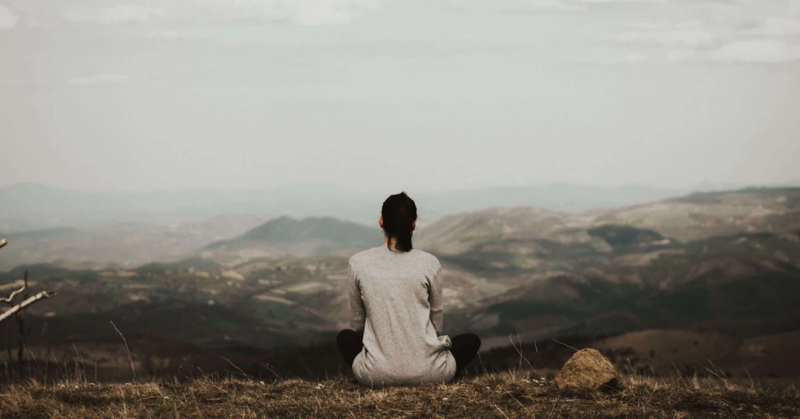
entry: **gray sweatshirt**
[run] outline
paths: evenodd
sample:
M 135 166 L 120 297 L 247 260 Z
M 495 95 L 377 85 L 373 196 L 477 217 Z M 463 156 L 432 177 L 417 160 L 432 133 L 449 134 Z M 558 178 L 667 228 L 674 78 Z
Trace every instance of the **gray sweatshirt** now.
M 417 249 L 406 252 L 393 251 L 383 245 L 359 252 L 350 258 L 348 271 L 350 291 L 350 304 L 353 316 L 352 326 L 355 330 L 364 332 L 362 352 L 357 355 L 352 366 L 353 372 L 360 383 L 371 386 L 398 385 L 410 385 L 447 382 L 453 378 L 456 370 L 455 359 L 449 350 L 452 344 L 449 336 L 442 334 L 442 267 L 437 258 L 431 254 Z

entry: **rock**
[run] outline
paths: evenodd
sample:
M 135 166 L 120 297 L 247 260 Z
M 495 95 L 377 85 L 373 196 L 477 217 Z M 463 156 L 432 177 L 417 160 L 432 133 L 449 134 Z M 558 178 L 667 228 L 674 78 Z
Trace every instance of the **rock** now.
M 555 382 L 560 391 L 567 388 L 578 389 L 591 389 L 600 390 L 606 388 L 613 388 L 617 386 L 618 380 L 618 374 L 612 363 L 598 351 L 594 349 L 588 348 L 576 352 L 564 365 L 555 378 Z

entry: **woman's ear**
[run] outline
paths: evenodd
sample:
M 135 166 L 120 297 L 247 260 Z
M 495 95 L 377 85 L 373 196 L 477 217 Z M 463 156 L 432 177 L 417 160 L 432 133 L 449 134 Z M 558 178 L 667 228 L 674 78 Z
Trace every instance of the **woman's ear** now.
M 412 229 L 413 231 L 416 227 L 416 219 L 412 224 Z
M 382 216 L 379 216 L 379 225 L 382 229 L 383 227 L 383 223 Z

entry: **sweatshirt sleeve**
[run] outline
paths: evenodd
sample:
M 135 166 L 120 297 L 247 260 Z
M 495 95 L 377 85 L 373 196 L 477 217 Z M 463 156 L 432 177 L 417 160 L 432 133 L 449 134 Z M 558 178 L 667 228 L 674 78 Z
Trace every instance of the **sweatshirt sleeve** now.
M 430 319 L 438 336 L 442 334 L 443 312 L 443 301 L 442 297 L 443 281 L 443 274 L 441 265 L 439 265 L 433 277 L 430 281 L 429 293 L 430 313 Z
M 351 265 L 348 265 L 348 274 L 349 288 L 350 306 L 352 314 L 351 325 L 352 329 L 359 331 L 363 331 L 365 327 L 366 315 L 366 311 L 361 297 L 361 293 L 358 279 Z

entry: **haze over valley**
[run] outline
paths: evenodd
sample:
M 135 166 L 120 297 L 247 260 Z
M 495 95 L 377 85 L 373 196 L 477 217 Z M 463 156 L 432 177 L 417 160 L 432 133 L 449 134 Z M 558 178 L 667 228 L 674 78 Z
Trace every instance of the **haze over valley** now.
M 616 207 L 569 212 L 543 206 L 490 206 L 446 214 L 418 226 L 413 245 L 438 256 L 445 270 L 445 321 L 449 335 L 472 330 L 484 336 L 483 352 L 507 347 L 511 335 L 523 345 L 575 336 L 601 336 L 595 345 L 610 353 L 635 350 L 641 362 L 662 372 L 671 369 L 672 349 L 684 351 L 678 358 L 689 367 L 709 358 L 730 371 L 772 375 L 800 374 L 800 370 L 778 369 L 767 354 L 800 347 L 800 312 L 794 302 L 800 295 L 800 188 L 776 187 L 695 193 Z M 111 223 L 81 228 L 61 227 L 6 234 L 12 240 L 0 255 L 7 272 L 0 276 L 4 287 L 11 289 L 27 268 L 35 286 L 58 292 L 58 296 L 28 309 L 31 327 L 48 331 L 28 341 L 32 348 L 50 344 L 67 357 L 72 344 L 100 353 L 119 351 L 114 343 L 118 336 L 109 321 L 124 329 L 141 363 L 150 357 L 162 359 L 153 372 L 174 370 L 176 356 L 189 356 L 206 366 L 215 363 L 207 350 L 246 363 L 253 356 L 283 356 L 282 348 L 327 342 L 335 332 L 350 325 L 345 272 L 348 258 L 357 251 L 381 245 L 383 236 L 378 227 L 330 216 L 295 216 L 254 212 L 213 216 L 200 221 Z M 109 354 L 100 365 L 109 375 L 126 367 Z M 478 205 L 467 198 L 447 202 L 452 207 Z M 671 348 L 677 341 L 687 341 L 689 346 Z M 585 206 L 598 202 L 588 197 Z
M 224 190 L 170 191 L 143 193 L 94 193 L 73 191 L 31 184 L 18 184 L 0 189 L 0 232 L 16 240 L 12 255 L 0 259 L 0 269 L 10 269 L 14 264 L 62 261 L 72 263 L 85 262 L 95 264 L 111 263 L 131 267 L 154 261 L 174 261 L 216 242 L 234 238 L 264 222 L 282 216 L 303 217 L 332 217 L 364 227 L 376 229 L 381 203 L 385 196 L 331 185 L 299 185 L 247 191 Z M 584 187 L 572 185 L 480 188 L 437 193 L 412 193 L 419 206 L 419 226 L 430 224 L 449 214 L 501 206 L 536 206 L 558 211 L 583 212 L 642 203 L 679 195 L 685 191 L 642 187 Z M 373 242 L 382 240 L 379 232 Z

